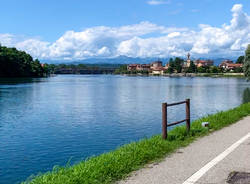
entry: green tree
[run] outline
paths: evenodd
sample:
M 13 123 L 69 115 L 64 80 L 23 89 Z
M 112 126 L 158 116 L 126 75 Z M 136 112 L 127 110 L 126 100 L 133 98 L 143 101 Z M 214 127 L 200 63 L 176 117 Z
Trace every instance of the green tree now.
M 70 64 L 66 66 L 69 68 L 74 69 L 78 68 L 77 67 L 77 66 L 73 64 Z
M 198 67 L 197 70 L 198 73 L 206 73 L 206 68 L 204 67 Z
M 165 73 L 169 73 L 170 74 L 174 72 L 174 68 L 170 66 L 169 66 L 167 70 L 166 69 Z
M 170 74 L 174 72 L 175 66 L 175 64 L 173 58 L 170 58 L 169 62 L 169 66 L 167 70 L 166 69 L 166 73 L 170 73 Z
M 174 61 L 174 69 L 178 72 L 176 73 L 181 73 L 182 71 L 182 65 L 184 61 L 184 60 L 178 57 L 176 57 Z
M 67 68 L 67 65 L 65 64 L 59 64 L 59 66 L 58 64 L 56 68 L 63 68 L 63 69 Z
M 33 59 L 30 55 L 22 51 L 19 51 L 15 48 L 9 48 L 2 46 L 0 46 L 0 77 L 41 77 L 44 75 L 45 71 L 41 65 L 38 59 L 34 60 Z
M 234 69 L 234 72 L 237 73 L 242 73 L 243 72 L 243 68 L 242 67 L 238 67 Z
M 249 44 L 245 52 L 244 64 L 243 68 L 245 76 L 249 79 L 250 79 L 250 44 Z
M 238 64 L 243 64 L 244 62 L 244 56 L 239 56 L 236 62 Z
M 127 65 L 121 65 L 120 67 L 116 69 L 114 73 L 117 74 L 126 74 L 130 72 L 127 70 Z M 145 74 L 149 73 L 145 71 L 144 74 Z
M 84 69 L 88 67 L 84 64 L 78 64 L 77 68 Z
M 221 70 L 216 66 L 211 66 L 210 69 L 210 73 L 219 73 Z
M 191 61 L 190 64 L 189 68 L 187 69 L 187 73 L 196 73 L 197 72 L 197 68 L 193 61 Z
M 209 66 L 200 66 L 202 67 L 198 67 L 197 70 L 198 73 L 209 73 L 213 72 L 211 71 Z

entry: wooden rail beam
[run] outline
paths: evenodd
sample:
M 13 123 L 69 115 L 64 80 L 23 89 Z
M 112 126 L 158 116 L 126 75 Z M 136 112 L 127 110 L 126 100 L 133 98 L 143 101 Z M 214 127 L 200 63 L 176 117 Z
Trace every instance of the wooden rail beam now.
M 170 127 L 184 122 L 188 120 L 186 119 L 179 121 L 169 124 L 167 124 L 167 127 Z
M 186 122 L 187 130 L 189 133 L 190 129 L 190 99 L 187 99 L 186 102 Z
M 185 101 L 169 104 L 165 103 L 162 103 L 162 137 L 163 139 L 167 139 L 168 133 L 167 129 L 168 127 L 176 125 L 186 121 L 187 132 L 191 131 L 190 130 L 190 99 L 186 99 Z M 181 104 L 186 104 L 186 119 L 172 123 L 168 124 L 167 121 L 167 107 L 178 105 L 180 105 Z
M 167 138 L 167 103 L 163 103 L 162 106 L 162 138 L 165 139 Z
M 179 102 L 166 105 L 168 106 L 168 107 L 182 104 L 186 103 L 188 101 L 181 101 L 183 102 Z

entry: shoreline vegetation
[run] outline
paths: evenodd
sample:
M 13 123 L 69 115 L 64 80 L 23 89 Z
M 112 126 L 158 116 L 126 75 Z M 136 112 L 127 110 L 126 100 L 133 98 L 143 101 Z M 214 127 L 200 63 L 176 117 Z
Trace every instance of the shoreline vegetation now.
M 120 147 L 113 151 L 94 157 L 88 159 L 72 166 L 63 167 L 55 166 L 53 171 L 42 174 L 36 176 L 32 176 L 21 184 L 74 184 L 85 183 L 98 184 L 102 183 L 106 184 L 125 179 L 130 173 L 143 167 L 148 164 L 159 161 L 168 155 L 174 152 L 181 147 L 187 146 L 199 137 L 205 136 L 213 132 L 235 123 L 246 116 L 250 115 L 250 103 L 247 103 L 226 111 L 222 111 L 212 115 L 209 115 L 200 119 L 193 121 L 191 125 L 191 129 L 188 134 L 185 126 L 177 126 L 169 132 L 167 140 L 163 140 L 160 135 L 156 135 L 150 138 L 146 138 L 139 141 L 130 143 Z M 202 127 L 201 122 L 210 122 L 209 128 Z
M 232 77 L 243 78 L 245 77 L 244 73 L 240 72 L 215 72 L 214 74 L 212 70 L 210 73 L 210 71 L 198 73 L 199 72 L 193 73 L 182 72 L 180 73 L 167 73 L 167 72 L 160 74 L 156 74 L 150 73 L 146 71 L 129 71 L 126 69 L 128 65 L 118 64 L 86 64 L 72 65 L 60 64 L 58 65 L 54 65 L 52 66 L 53 70 L 52 71 L 53 75 L 64 74 L 76 74 L 80 75 L 89 74 L 109 74 L 114 75 L 135 76 L 155 76 L 176 77 L 216 77 L 214 78 L 223 77 Z
M 144 74 L 139 73 L 135 74 L 120 74 L 118 75 L 131 76 L 157 76 L 174 77 L 212 77 L 216 78 L 225 77 L 225 78 L 230 77 L 241 78 L 245 78 L 245 77 L 244 73 L 180 73 L 164 74 L 161 75 L 157 74 Z
M 15 48 L 8 48 L 0 45 L 0 77 L 4 78 L 11 77 L 44 77 L 48 75 L 49 73 L 48 65 L 46 64 L 41 64 L 39 60 L 37 59 L 34 60 L 31 55 L 30 55 L 23 51 L 20 51 Z
M 250 46 L 246 51 L 246 55 L 238 58 L 235 65 L 232 60 L 226 60 L 222 62 L 220 66 L 214 66 L 212 60 L 196 60 L 195 62 L 190 60 L 190 54 L 188 54 L 188 59 L 186 60 L 177 57 L 175 58 L 170 58 L 165 67 L 163 67 L 163 61 L 156 61 L 149 64 L 52 64 L 42 63 L 37 59 L 34 60 L 30 55 L 23 51 L 20 51 L 15 48 L 11 48 L 5 47 L 0 45 L 0 78 L 17 77 L 45 77 L 52 76 L 56 74 L 104 74 L 127 75 L 136 76 L 134 75 L 145 76 L 158 76 L 181 77 L 243 77 L 248 76 L 248 68 L 249 52 Z M 244 71 L 243 68 L 243 63 L 244 65 Z

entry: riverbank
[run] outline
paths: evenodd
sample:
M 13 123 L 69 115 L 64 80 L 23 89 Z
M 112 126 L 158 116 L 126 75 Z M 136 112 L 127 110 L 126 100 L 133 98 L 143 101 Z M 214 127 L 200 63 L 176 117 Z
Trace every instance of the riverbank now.
M 216 77 L 214 78 L 223 77 L 231 77 L 244 78 L 244 73 L 178 73 L 180 74 L 176 73 L 178 74 L 163 74 L 163 76 L 178 77 Z
M 176 128 L 169 132 L 168 140 L 162 140 L 160 135 L 153 136 L 153 137 L 129 144 L 123 146 L 114 151 L 109 152 L 96 157 L 94 157 L 75 165 L 71 167 L 57 167 L 52 171 L 45 174 L 34 177 L 32 180 L 28 180 L 22 184 L 32 183 L 33 184 L 58 184 L 63 183 L 67 184 L 86 183 L 110 183 L 124 178 L 132 172 L 141 168 L 145 165 L 154 161 L 161 159 L 167 155 L 170 154 L 180 147 L 186 146 L 199 137 L 203 136 L 236 122 L 246 116 L 250 115 L 250 103 L 244 104 L 236 108 L 205 117 L 195 121 L 192 124 L 190 133 L 186 132 L 185 126 L 176 127 Z M 210 122 L 209 129 L 202 127 L 200 122 L 206 122 Z
M 225 78 L 227 77 L 244 78 L 244 73 L 174 73 L 170 74 L 166 73 L 162 74 L 144 74 L 139 73 L 135 74 L 121 74 L 119 75 L 134 76 L 157 76 L 174 77 L 212 77 L 216 78 L 225 77 Z

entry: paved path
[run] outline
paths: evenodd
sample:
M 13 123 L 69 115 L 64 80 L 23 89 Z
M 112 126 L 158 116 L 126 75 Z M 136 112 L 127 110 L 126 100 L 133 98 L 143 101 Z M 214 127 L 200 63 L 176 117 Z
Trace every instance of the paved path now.
M 229 174 L 234 171 L 246 172 L 250 172 L 250 117 L 247 117 L 237 123 L 199 139 L 185 148 L 181 148 L 175 153 L 167 157 L 161 162 L 156 164 L 150 165 L 145 168 L 135 172 L 125 181 L 120 181 L 119 184 L 186 184 L 190 183 L 203 184 L 225 184 Z M 197 180 L 189 182 L 190 176 L 192 180 L 196 177 Z M 209 165 L 211 168 L 206 170 Z

